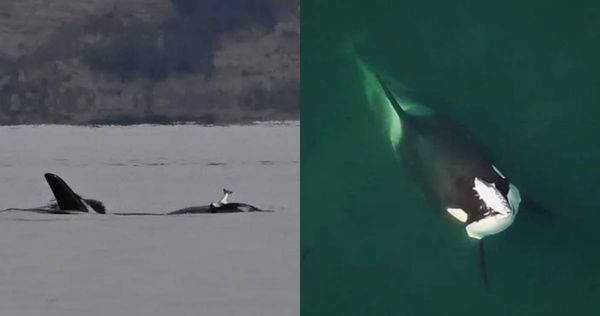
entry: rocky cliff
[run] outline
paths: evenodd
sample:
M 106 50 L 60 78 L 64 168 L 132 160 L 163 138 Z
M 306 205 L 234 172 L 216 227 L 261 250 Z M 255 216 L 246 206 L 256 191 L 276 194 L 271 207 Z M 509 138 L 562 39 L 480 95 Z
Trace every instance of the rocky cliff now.
M 116 1 L 112 0 L 11 0 L 0 2 L 0 124 L 25 124 L 50 123 L 83 124 L 194 121 L 205 123 L 220 123 L 278 119 L 294 119 L 299 117 L 299 15 L 297 3 L 273 0 L 231 1 L 240 4 L 238 10 L 215 2 L 208 8 L 211 1 L 139 0 Z M 262 7 L 255 6 L 262 1 Z

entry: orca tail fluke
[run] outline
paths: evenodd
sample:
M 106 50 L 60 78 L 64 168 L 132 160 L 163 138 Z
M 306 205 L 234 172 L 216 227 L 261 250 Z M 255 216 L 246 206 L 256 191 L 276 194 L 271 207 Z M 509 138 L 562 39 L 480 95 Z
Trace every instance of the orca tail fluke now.
M 58 176 L 54 174 L 50 173 L 46 173 L 44 176 L 54 195 L 56 202 L 61 210 L 78 211 L 83 212 L 87 212 L 89 211 L 85 205 L 80 197 Z

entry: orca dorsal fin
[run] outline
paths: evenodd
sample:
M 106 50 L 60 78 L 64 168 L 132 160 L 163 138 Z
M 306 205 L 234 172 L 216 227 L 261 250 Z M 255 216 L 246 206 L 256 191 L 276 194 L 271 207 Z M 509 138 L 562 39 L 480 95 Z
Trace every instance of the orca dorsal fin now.
M 396 99 L 392 92 L 390 90 L 385 82 L 379 74 L 376 74 L 376 77 L 384 92 L 387 98 L 391 104 L 394 110 L 401 119 L 405 119 L 407 116 L 406 112 L 403 110 L 399 103 Z
M 89 211 L 78 195 L 58 176 L 54 174 L 50 173 L 46 173 L 44 176 L 53 193 L 59 208 L 62 210 L 76 211 L 85 212 Z

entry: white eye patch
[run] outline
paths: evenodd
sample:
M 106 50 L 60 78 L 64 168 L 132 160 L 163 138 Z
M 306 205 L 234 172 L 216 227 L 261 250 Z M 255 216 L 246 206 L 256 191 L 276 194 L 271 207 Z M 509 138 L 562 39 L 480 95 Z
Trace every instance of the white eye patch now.
M 447 208 L 447 212 L 460 221 L 464 223 L 465 222 L 466 222 L 468 217 L 467 213 L 463 210 L 459 208 Z

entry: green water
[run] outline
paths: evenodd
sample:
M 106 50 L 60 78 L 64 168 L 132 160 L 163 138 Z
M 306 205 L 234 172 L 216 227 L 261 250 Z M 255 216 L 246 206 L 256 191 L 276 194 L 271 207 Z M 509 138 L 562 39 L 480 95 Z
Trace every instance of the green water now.
M 561 5 L 540 1 L 452 3 L 448 1 L 411 3 L 396 1 L 329 1 L 303 0 L 301 23 L 302 182 L 301 187 L 301 312 L 305 315 L 600 315 L 600 237 L 597 229 L 600 218 L 600 30 L 600 4 L 565 3 Z M 361 57 L 377 70 L 403 84 L 426 105 L 445 112 L 473 131 L 494 155 L 496 165 L 517 184 L 523 195 L 536 199 L 552 210 L 554 217 L 541 216 L 522 209 L 513 225 L 506 231 L 485 239 L 491 288 L 485 289 L 479 273 L 475 252 L 462 226 L 431 206 L 392 151 L 385 118 L 370 105 L 364 80 L 345 38 L 354 38 Z

